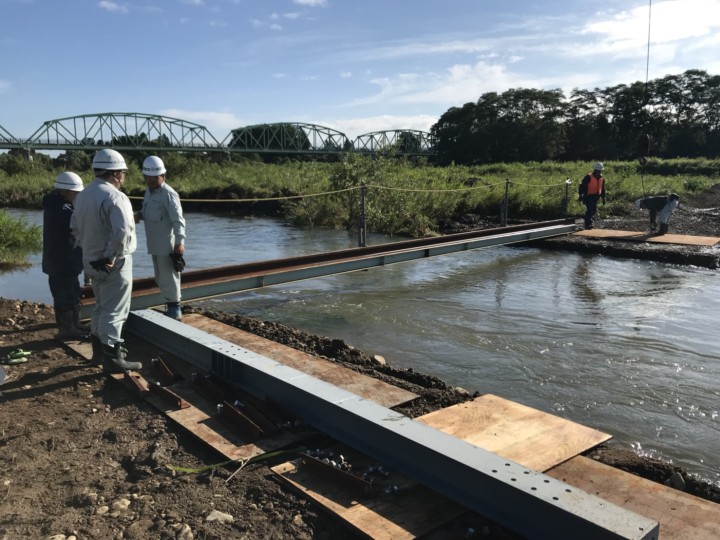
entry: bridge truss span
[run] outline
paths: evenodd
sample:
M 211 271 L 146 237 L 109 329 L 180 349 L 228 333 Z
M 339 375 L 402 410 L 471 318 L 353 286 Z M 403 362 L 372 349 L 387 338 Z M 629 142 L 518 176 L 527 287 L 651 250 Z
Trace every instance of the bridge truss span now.
M 338 154 L 352 149 L 352 143 L 344 133 L 325 126 L 305 123 L 272 123 L 246 126 L 232 130 L 223 142 L 230 150 L 250 152 L 269 153 L 299 153 Z
M 24 142 L 24 146 L 39 149 L 65 149 L 72 147 L 80 149 L 95 150 L 110 147 L 120 150 L 134 150 L 139 149 L 155 151 L 162 150 L 180 149 L 188 151 L 219 151 L 223 147 L 204 126 L 176 118 L 138 113 L 119 113 L 115 112 L 68 117 L 47 121 Z
M 353 145 L 355 151 L 375 154 L 376 153 L 393 151 L 408 155 L 427 155 L 434 154 L 436 142 L 434 136 L 427 132 L 417 130 L 401 129 L 399 130 L 391 130 L 371 132 L 358 136 L 354 141 Z

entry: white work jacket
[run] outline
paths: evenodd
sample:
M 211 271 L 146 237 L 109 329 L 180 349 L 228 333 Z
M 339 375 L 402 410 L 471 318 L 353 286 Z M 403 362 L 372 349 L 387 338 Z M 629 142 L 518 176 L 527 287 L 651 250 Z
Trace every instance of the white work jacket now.
M 145 227 L 148 253 L 152 255 L 169 255 L 174 249 L 174 245 L 185 243 L 185 222 L 179 196 L 176 191 L 164 181 L 159 187 L 152 191 L 148 189 L 145 191 L 142 208 L 142 218 L 145 223 Z
M 84 261 L 121 258 L 134 252 L 137 246 L 134 217 L 131 203 L 127 196 L 110 182 L 96 177 L 83 191 L 79 192 L 74 202 L 74 210 L 71 220 L 71 229 L 78 245 L 82 248 Z

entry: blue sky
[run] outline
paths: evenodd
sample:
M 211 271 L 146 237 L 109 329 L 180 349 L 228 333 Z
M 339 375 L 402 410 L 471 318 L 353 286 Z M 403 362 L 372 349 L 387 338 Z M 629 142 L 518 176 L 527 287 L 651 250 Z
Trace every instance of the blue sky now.
M 28 138 L 44 121 L 83 114 L 134 112 L 172 116 L 204 125 L 221 141 L 231 129 L 251 124 L 287 121 L 314 123 L 340 130 L 352 138 L 366 132 L 402 128 L 428 130 L 447 109 L 476 99 L 485 92 L 522 88 L 592 89 L 646 80 L 649 0 L 149 0 L 0 0 L 0 125 L 17 138 Z M 720 0 L 653 0 L 651 14 L 650 80 L 696 68 L 720 75 Z

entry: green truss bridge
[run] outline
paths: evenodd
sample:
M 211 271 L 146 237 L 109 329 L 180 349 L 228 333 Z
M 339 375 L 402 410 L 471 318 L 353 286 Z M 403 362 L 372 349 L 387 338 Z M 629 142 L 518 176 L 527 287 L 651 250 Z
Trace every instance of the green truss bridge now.
M 373 132 L 361 135 L 352 141 L 342 132 L 323 126 L 305 123 L 278 123 L 251 125 L 234 129 L 220 142 L 204 126 L 177 118 L 139 113 L 123 113 L 115 112 L 68 117 L 46 121 L 27 139 L 16 138 L 0 124 L 0 149 L 45 150 L 77 150 L 94 151 L 109 147 L 117 150 L 157 152 L 161 151 L 296 155 L 336 155 L 347 152 L 375 154 L 387 151 L 392 151 L 411 156 L 431 156 L 435 154 L 435 139 L 429 132 L 406 129 Z

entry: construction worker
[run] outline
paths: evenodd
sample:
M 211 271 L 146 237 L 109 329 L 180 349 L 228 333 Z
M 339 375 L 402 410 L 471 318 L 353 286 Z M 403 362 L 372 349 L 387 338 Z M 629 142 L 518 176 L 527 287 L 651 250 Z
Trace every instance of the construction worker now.
M 127 167 L 123 156 L 115 150 L 104 149 L 97 152 L 93 158 L 92 165 L 96 177 L 75 199 L 75 210 L 71 223 L 72 230 L 82 250 L 85 275 L 89 278 L 96 299 L 91 321 L 91 335 L 94 361 L 101 361 L 104 369 L 109 372 L 120 372 L 142 369 L 142 363 L 127 361 L 127 350 L 123 346 L 122 330 L 129 313 L 132 287 L 132 254 L 136 248 L 135 226 L 132 207 L 128 197 L 120 191 L 127 174 Z
M 680 197 L 674 192 L 669 195 L 657 196 L 649 196 L 637 199 L 634 205 L 639 209 L 648 209 L 650 216 L 650 231 L 654 232 L 657 226 L 657 220 L 659 217 L 660 226 L 658 234 L 663 235 L 668 232 L 669 220 L 672 214 L 678 206 Z
M 45 195 L 42 200 L 43 214 L 43 242 L 42 271 L 48 275 L 49 286 L 53 299 L 56 323 L 59 331 L 57 339 L 87 339 L 90 329 L 85 325 L 80 324 L 79 307 L 81 292 L 78 276 L 83 271 L 82 250 L 76 245 L 70 229 L 70 224 L 74 209 L 73 203 L 76 197 L 83 189 L 82 179 L 75 172 L 63 172 L 56 177 L 53 191 Z
M 143 162 L 143 173 L 147 189 L 145 193 L 141 211 L 135 213 L 135 221 L 144 220 L 148 254 L 152 256 L 155 280 L 166 302 L 165 314 L 177 320 L 181 320 L 181 288 L 180 273 L 184 268 L 185 221 L 179 196 L 175 190 L 165 182 L 166 169 L 162 160 L 156 156 L 149 156 Z
M 593 229 L 593 219 L 597 209 L 598 201 L 602 198 L 603 206 L 606 201 L 605 179 L 602 175 L 604 168 L 603 163 L 597 162 L 593 167 L 593 171 L 584 177 L 579 187 L 579 196 L 578 201 L 585 204 L 586 208 L 584 216 L 584 229 Z

